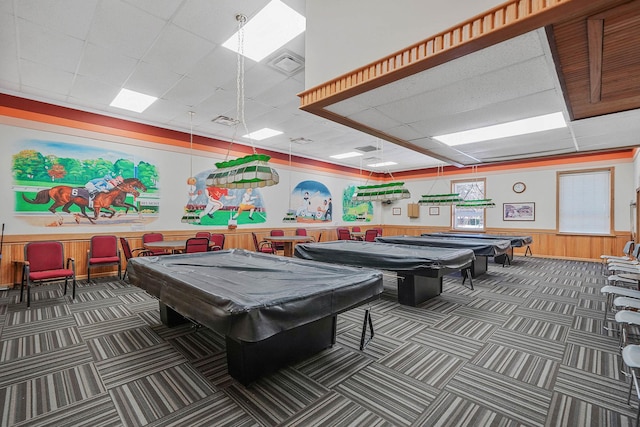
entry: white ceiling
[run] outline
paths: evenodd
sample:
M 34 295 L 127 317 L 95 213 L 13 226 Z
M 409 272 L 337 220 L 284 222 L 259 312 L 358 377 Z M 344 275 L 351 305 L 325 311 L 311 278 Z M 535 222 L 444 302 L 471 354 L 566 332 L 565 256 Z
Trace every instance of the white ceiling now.
M 252 18 L 269 0 L 51 0 L 3 0 L 0 4 L 0 92 L 186 132 L 190 130 L 190 111 L 194 111 L 193 126 L 194 134 L 247 144 L 251 143 L 238 137 L 245 131 L 211 122 L 218 115 L 236 118 L 236 55 L 220 45 L 237 30 L 236 13 Z M 298 94 L 304 90 L 304 69 L 291 77 L 271 67 L 270 61 L 284 52 L 305 58 L 304 33 L 258 64 L 248 58 L 245 62 L 245 119 L 249 132 L 268 126 L 285 134 L 254 143 L 255 147 L 316 159 L 359 168 L 378 159 L 399 163 L 383 169 L 390 172 L 418 169 L 449 163 L 461 165 L 639 145 L 640 117 L 638 110 L 574 122 L 566 129 L 535 135 L 449 148 L 429 137 L 554 111 L 566 111 L 544 32 L 534 32 L 332 105 L 327 109 L 406 140 L 419 147 L 430 149 L 435 159 L 300 110 Z M 122 87 L 161 98 L 143 113 L 134 113 L 108 106 Z M 336 161 L 327 157 L 364 146 L 379 148 L 358 158 Z M 306 0 L 282 0 L 304 16 Z M 314 141 L 306 144 L 290 143 L 299 137 Z

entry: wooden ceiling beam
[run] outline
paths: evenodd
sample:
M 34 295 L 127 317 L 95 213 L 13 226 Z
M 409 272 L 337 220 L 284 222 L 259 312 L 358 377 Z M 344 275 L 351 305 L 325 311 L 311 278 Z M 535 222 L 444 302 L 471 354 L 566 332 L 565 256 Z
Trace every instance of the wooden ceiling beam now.
M 590 103 L 597 103 L 601 101 L 602 87 L 602 69 L 603 51 L 604 29 L 604 19 L 587 19 L 589 69 L 590 99 Z

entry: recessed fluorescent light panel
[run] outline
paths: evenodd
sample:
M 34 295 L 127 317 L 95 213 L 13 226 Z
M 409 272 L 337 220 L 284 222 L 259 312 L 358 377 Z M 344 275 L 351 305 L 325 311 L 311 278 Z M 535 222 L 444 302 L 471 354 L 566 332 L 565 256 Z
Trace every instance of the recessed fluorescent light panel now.
M 282 134 L 283 132 L 275 130 L 268 128 L 264 128 L 257 131 L 241 136 L 244 138 L 246 138 L 258 141 L 262 140 L 278 135 Z
M 337 159 L 345 159 L 354 157 L 358 156 L 362 156 L 362 153 L 352 152 L 348 152 L 346 153 L 329 156 L 332 158 Z
M 532 133 L 566 127 L 567 125 L 561 112 L 549 114 L 530 118 L 501 124 L 433 137 L 433 138 L 450 146 L 466 144 Z
M 244 33 L 242 54 L 251 59 L 258 62 L 306 30 L 306 18 L 279 0 L 273 0 L 244 25 L 243 29 Z M 238 49 L 238 36 L 237 32 L 225 42 L 223 46 L 237 53 Z
M 386 162 L 376 163 L 366 165 L 369 167 L 381 167 L 394 165 L 398 164 L 396 162 L 388 161 Z
M 126 89 L 123 88 L 110 104 L 110 106 L 124 109 L 140 113 L 147 109 L 151 105 L 159 98 L 148 95 Z

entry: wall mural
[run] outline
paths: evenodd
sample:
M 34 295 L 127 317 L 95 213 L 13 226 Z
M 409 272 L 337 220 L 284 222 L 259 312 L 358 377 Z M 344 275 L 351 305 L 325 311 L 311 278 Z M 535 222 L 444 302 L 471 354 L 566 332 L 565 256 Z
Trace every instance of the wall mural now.
M 213 226 L 226 226 L 230 224 L 254 224 L 266 222 L 267 216 L 263 198 L 259 189 L 231 189 L 206 186 L 206 179 L 214 170 L 206 170 L 187 179 L 187 199 L 182 222 L 198 225 Z
M 321 222 L 328 222 L 332 221 L 333 213 L 333 206 L 332 195 L 326 186 L 318 181 L 310 180 L 299 182 L 291 193 L 291 197 L 287 214 L 287 218 L 295 218 L 296 222 L 306 223 Z
M 122 152 L 105 150 L 76 144 L 68 144 L 51 141 L 29 140 L 21 143 L 21 150 L 12 156 L 13 189 L 15 196 L 15 213 L 31 225 L 52 226 L 62 226 L 67 218 L 73 221 L 66 224 L 107 223 L 111 225 L 124 225 L 156 219 L 159 211 L 158 192 L 159 175 L 156 166 L 148 162 L 133 159 L 131 155 Z
M 343 214 L 342 218 L 344 222 L 363 221 L 370 222 L 373 218 L 373 205 L 371 201 L 357 201 L 352 198 L 357 190 L 357 186 L 347 186 L 343 193 Z

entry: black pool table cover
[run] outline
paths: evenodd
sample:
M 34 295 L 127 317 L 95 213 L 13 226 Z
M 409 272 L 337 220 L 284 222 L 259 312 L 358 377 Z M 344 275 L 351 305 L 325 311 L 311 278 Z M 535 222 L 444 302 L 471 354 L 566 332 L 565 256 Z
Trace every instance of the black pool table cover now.
M 284 331 L 344 312 L 376 297 L 383 292 L 382 272 L 376 270 L 325 264 L 293 258 L 283 257 L 237 249 L 221 251 L 152 257 L 136 257 L 129 260 L 127 271 L 132 284 L 143 289 L 180 314 L 229 337 L 246 342 L 255 342 L 263 340 Z
M 424 233 L 420 236 L 429 237 L 436 237 L 443 236 L 441 237 L 462 238 L 485 239 L 495 240 L 493 239 L 504 240 L 510 240 L 513 247 L 522 247 L 533 244 L 533 240 L 532 236 L 497 235 L 493 234 L 473 233 L 442 232 L 436 232 L 432 233 Z
M 469 249 L 452 249 L 416 246 L 401 245 L 372 242 L 340 240 L 318 243 L 305 243 L 296 245 L 294 255 L 300 258 L 317 261 L 375 268 L 393 271 L 411 271 L 444 269 L 453 270 L 459 270 L 470 265 L 475 258 L 473 251 Z
M 377 242 L 401 245 L 411 245 L 435 247 L 445 248 L 470 249 L 478 256 L 492 257 L 506 253 L 511 247 L 511 240 L 505 240 L 482 239 L 464 238 L 438 237 L 409 236 L 385 236 L 376 238 Z

